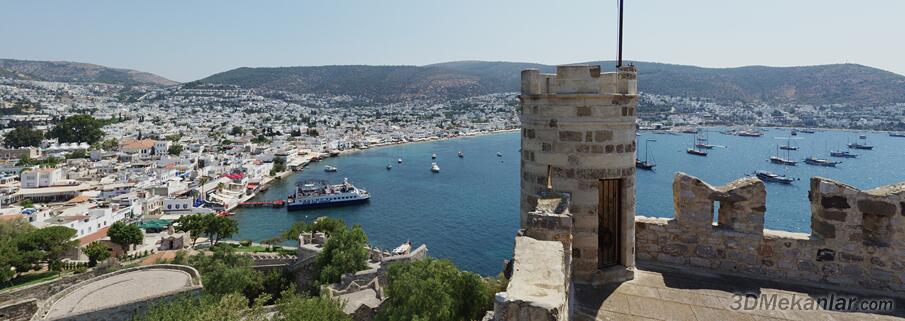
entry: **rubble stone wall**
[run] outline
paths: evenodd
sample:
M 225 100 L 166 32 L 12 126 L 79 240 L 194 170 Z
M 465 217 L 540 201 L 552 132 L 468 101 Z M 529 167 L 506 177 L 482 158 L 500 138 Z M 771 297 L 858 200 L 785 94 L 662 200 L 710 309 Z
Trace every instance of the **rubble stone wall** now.
M 762 182 L 754 178 L 744 178 L 723 186 L 714 187 L 694 177 L 678 172 L 673 183 L 675 219 L 636 217 L 637 260 L 688 266 L 717 271 L 737 273 L 758 277 L 812 282 L 840 286 L 902 293 L 905 289 L 905 182 L 865 191 L 828 179 L 815 177 L 810 180 L 811 224 L 812 230 L 810 234 L 768 230 L 763 229 L 766 199 L 766 192 Z M 719 205 L 717 223 L 712 219 L 716 201 Z

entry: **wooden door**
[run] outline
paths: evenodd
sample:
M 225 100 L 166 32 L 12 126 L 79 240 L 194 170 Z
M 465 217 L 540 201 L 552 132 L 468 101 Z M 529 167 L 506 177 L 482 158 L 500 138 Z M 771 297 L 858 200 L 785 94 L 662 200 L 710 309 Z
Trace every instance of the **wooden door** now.
M 616 265 L 620 263 L 620 244 L 622 213 L 621 195 L 622 185 L 621 179 L 606 179 L 600 181 L 599 192 L 598 215 L 599 220 L 598 233 L 598 248 L 599 252 L 598 261 L 598 268 L 604 268 Z

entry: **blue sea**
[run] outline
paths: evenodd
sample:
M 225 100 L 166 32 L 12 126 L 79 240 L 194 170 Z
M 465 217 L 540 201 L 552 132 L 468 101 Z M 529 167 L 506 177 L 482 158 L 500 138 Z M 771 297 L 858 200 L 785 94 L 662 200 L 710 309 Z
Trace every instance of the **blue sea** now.
M 428 244 L 430 256 L 450 259 L 460 268 L 486 275 L 495 275 L 501 271 L 503 260 L 511 256 L 514 236 L 518 228 L 519 204 L 519 133 L 500 134 L 369 149 L 312 164 L 304 171 L 277 183 L 254 200 L 283 199 L 293 191 L 295 182 L 308 179 L 325 179 L 339 184 L 345 178 L 372 194 L 372 200 L 366 205 L 292 212 L 283 209 L 261 208 L 240 209 L 235 217 L 239 221 L 240 232 L 235 239 L 263 240 L 274 236 L 298 220 L 310 221 L 320 216 L 333 216 L 364 227 L 372 244 L 385 248 L 392 248 L 406 241 Z M 800 133 L 794 137 L 786 129 L 771 129 L 759 138 L 722 135 L 716 127 L 702 133 L 712 145 L 726 146 L 711 149 L 707 158 L 690 155 L 684 152 L 693 143 L 694 134 L 673 135 L 642 132 L 638 139 L 638 156 L 644 158 L 646 144 L 657 171 L 637 171 L 637 214 L 646 216 L 673 217 L 671 186 L 674 172 L 681 171 L 699 177 L 714 185 L 721 185 L 759 170 L 767 170 L 801 179 L 791 185 L 767 184 L 768 197 L 765 224 L 768 229 L 809 232 L 808 179 L 813 176 L 829 177 L 865 189 L 905 180 L 905 138 L 891 137 L 884 133 L 862 133 L 839 131 L 819 131 L 813 134 Z M 860 134 L 866 135 L 868 143 L 875 146 L 874 151 L 851 150 L 860 156 L 854 159 L 832 159 L 844 162 L 835 168 L 806 165 L 802 161 L 796 167 L 771 164 L 767 158 L 777 153 L 777 146 L 789 143 L 800 148 L 787 154 L 791 158 L 801 161 L 808 156 L 828 157 L 829 150 L 844 149 L 847 143 L 857 141 Z M 325 165 L 337 166 L 338 172 L 328 174 L 322 170 Z M 441 168 L 441 173 L 430 173 L 430 164 L 435 161 Z M 465 158 L 456 157 L 459 150 L 464 152 Z M 394 165 L 391 170 L 384 169 L 387 163 Z M 439 156 L 436 160 L 430 159 L 433 152 Z M 403 158 L 403 164 L 396 164 L 397 158 Z M 780 156 L 786 157 L 786 151 L 780 151 Z M 793 137 L 791 141 L 777 137 Z

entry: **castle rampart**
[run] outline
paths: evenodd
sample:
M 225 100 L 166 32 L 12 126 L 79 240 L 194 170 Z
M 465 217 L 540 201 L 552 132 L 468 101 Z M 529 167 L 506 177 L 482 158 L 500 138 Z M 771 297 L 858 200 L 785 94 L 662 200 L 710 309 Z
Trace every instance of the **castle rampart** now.
M 905 184 L 891 185 L 864 191 L 842 183 L 819 177 L 812 178 L 810 183 L 811 221 L 812 230 L 811 234 L 767 230 L 763 228 L 766 205 L 766 193 L 763 183 L 753 178 L 744 178 L 723 186 L 715 187 L 685 173 L 676 173 L 674 184 L 675 219 L 638 217 L 636 221 L 637 260 L 692 267 L 721 272 L 739 273 L 751 277 L 781 279 L 797 282 L 817 283 L 841 287 L 905 293 Z M 717 223 L 713 221 L 714 205 L 718 201 L 719 206 Z

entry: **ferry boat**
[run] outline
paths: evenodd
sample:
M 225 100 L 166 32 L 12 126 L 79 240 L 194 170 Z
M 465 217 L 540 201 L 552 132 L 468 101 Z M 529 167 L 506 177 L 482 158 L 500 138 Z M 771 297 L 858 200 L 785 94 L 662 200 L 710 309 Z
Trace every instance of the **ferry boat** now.
M 790 184 L 796 180 L 791 178 L 771 172 L 762 170 L 760 170 L 755 172 L 756 177 L 760 179 L 765 182 L 771 182 L 785 184 Z
M 440 172 L 440 169 L 437 163 L 432 163 L 431 168 L 431 172 L 437 173 Z
M 841 162 L 836 162 L 824 159 L 820 159 L 812 156 L 807 158 L 804 161 L 806 164 L 820 166 L 834 167 Z
M 851 154 L 850 152 L 841 150 L 835 150 L 830 152 L 830 156 L 834 157 L 843 158 L 855 158 L 859 155 L 855 154 Z
M 370 196 L 366 190 L 358 188 L 348 182 L 345 178 L 342 184 L 331 185 L 324 181 L 307 181 L 297 187 L 295 194 L 289 196 L 287 206 L 287 211 L 292 211 L 313 208 L 339 206 L 364 203 L 368 201 Z
M 327 165 L 324 167 L 324 171 L 327 172 L 336 172 L 337 170 L 337 168 L 335 166 Z

